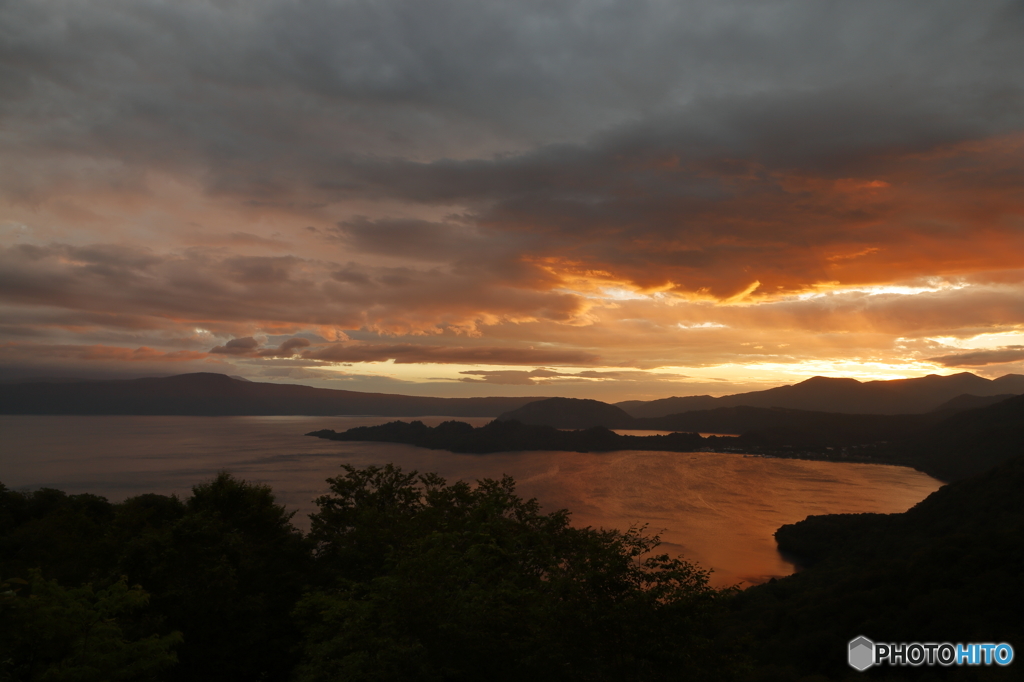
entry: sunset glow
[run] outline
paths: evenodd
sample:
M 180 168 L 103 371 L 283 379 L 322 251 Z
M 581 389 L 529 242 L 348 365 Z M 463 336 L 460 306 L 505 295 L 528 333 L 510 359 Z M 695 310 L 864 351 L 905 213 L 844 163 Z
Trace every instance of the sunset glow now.
M 381 2 L 376 10 L 349 2 L 260 2 L 241 13 L 232 3 L 99 2 L 5 4 L 0 22 L 10 43 L 0 84 L 0 377 L 133 377 L 209 371 L 268 381 L 416 395 L 562 395 L 616 400 L 755 390 L 821 375 L 873 380 L 970 371 L 989 377 L 1024 372 L 1024 30 L 1019 5 L 994 0 L 927 10 L 903 1 L 831 5 L 768 3 L 755 13 L 734 2 L 646 3 L 528 3 L 515 13 L 502 4 Z

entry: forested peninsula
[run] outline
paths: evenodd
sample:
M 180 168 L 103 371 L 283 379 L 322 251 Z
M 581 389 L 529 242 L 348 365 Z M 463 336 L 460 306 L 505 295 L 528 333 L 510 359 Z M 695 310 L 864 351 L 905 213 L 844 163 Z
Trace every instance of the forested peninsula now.
M 535 450 L 601 452 L 619 450 L 636 450 L 682 452 L 698 450 L 720 442 L 736 440 L 732 438 L 703 437 L 695 433 L 676 433 L 646 436 L 620 435 L 607 428 L 598 426 L 582 430 L 561 430 L 548 426 L 529 425 L 516 421 L 493 421 L 481 427 L 474 427 L 467 423 L 451 420 L 434 427 L 426 426 L 422 421 L 395 421 L 376 426 L 356 427 L 340 433 L 327 429 L 311 432 L 305 435 L 340 441 L 368 441 L 401 443 L 432 449 L 441 449 L 453 452 L 482 454 L 498 452 Z
M 707 451 L 744 453 L 765 456 L 910 466 L 946 482 L 974 476 L 1021 452 L 1024 441 L 1024 396 L 1015 396 L 983 407 L 928 415 L 858 415 L 744 407 L 715 409 L 711 418 L 702 415 L 693 423 L 714 424 L 742 433 L 734 437 L 679 431 L 660 435 L 621 435 L 604 426 L 571 429 L 518 421 L 511 413 L 478 428 L 452 419 L 432 428 L 419 421 L 395 421 L 375 426 L 353 428 L 340 433 L 326 428 L 305 435 L 333 440 L 391 442 L 462 453 L 486 453 L 535 450 L 593 452 L 624 450 L 683 452 Z M 555 398 L 529 403 L 517 413 L 543 415 L 560 423 L 586 423 L 608 416 L 605 404 L 594 401 Z M 672 428 L 672 417 L 645 426 Z

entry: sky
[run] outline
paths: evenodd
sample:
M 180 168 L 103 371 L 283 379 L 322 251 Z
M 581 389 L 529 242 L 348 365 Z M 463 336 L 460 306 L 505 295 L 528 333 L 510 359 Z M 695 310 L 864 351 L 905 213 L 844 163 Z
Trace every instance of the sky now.
M 413 395 L 557 395 L 615 400 L 732 393 L 801 381 L 815 375 L 884 379 L 970 371 L 990 378 L 1024 370 L 1024 2 L 1015 1 L 644 0 L 7 0 L 0 3 L 0 379 L 48 376 L 122 378 L 210 371 L 264 381 Z

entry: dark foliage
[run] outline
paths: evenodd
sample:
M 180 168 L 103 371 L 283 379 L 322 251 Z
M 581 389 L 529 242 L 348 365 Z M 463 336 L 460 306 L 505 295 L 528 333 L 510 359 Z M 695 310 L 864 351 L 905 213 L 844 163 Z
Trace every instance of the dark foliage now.
M 89 494 L 68 495 L 61 491 L 45 488 L 26 495 L 0 487 L 0 577 L 26 576 L 30 568 L 45 566 L 45 577 L 72 586 L 109 577 L 113 568 L 111 560 L 112 547 L 108 529 L 115 516 L 115 507 L 104 498 Z
M 818 516 L 778 529 L 779 546 L 797 553 L 814 565 L 794 576 L 748 590 L 735 601 L 733 636 L 748 638 L 761 665 L 758 680 L 790 680 L 817 673 L 836 680 L 858 675 L 845 664 L 845 643 L 859 635 L 886 642 L 1009 642 L 1018 652 L 1024 649 L 1024 536 L 1024 459 L 1017 457 L 981 476 L 945 486 L 904 514 L 877 514 Z M 965 668 L 875 669 L 858 679 L 1020 679 L 1016 660 L 1008 669 Z
M 152 610 L 165 618 L 167 626 L 185 633 L 185 644 L 179 651 L 180 662 L 172 677 L 181 680 L 228 680 L 285 679 L 294 661 L 292 652 L 298 643 L 289 616 L 310 574 L 309 545 L 290 522 L 292 514 L 276 503 L 268 486 L 245 484 L 223 473 L 209 483 L 197 486 L 178 514 L 173 501 L 152 496 L 126 501 L 121 528 L 142 522 L 142 532 L 124 532 L 121 543 L 120 570 L 152 592 Z
M 0 489 L 0 680 L 282 680 L 673 679 L 683 671 L 692 679 L 732 679 L 743 669 L 741 660 L 713 642 L 714 629 L 729 591 L 710 589 L 705 572 L 681 560 L 651 554 L 658 541 L 639 532 L 572 528 L 566 511 L 542 515 L 536 501 L 517 498 L 512 480 L 448 484 L 435 475 L 406 474 L 390 466 L 360 470 L 345 466 L 345 475 L 330 480 L 331 494 L 321 498 L 308 538 L 298 532 L 266 486 L 252 485 L 223 474 L 195 488 L 188 499 L 145 494 L 114 505 L 99 497 L 48 490 L 24 493 Z
M 180 634 L 138 636 L 136 616 L 146 605 L 149 595 L 137 586 L 129 588 L 124 579 L 97 591 L 90 585 L 67 589 L 56 582 L 43 579 L 38 570 L 31 570 L 26 579 L 15 578 L 0 582 L 0 680 L 42 680 L 48 682 L 124 682 L 162 679 L 163 674 L 176 663 L 172 649 L 182 642 Z
M 311 537 L 317 544 L 317 558 L 327 566 L 334 585 L 307 595 L 298 608 L 305 625 L 305 655 L 298 680 L 586 680 L 733 679 L 742 669 L 736 657 L 713 641 L 716 617 L 726 593 L 709 588 L 706 573 L 681 560 L 649 555 L 658 542 L 635 529 L 626 532 L 572 528 L 566 511 L 542 514 L 536 502 L 516 497 L 512 479 L 482 480 L 476 488 L 460 482 L 450 485 L 435 475 L 418 476 L 390 466 L 360 470 L 346 466 L 346 475 L 329 480 L 332 494 L 319 498 L 320 512 L 312 517 Z
M 180 663 L 162 673 L 161 680 L 224 680 L 285 679 L 294 662 L 297 637 L 289 616 L 310 574 L 312 560 L 307 542 L 290 523 L 291 514 L 275 503 L 269 487 L 251 485 L 222 474 L 209 483 L 194 487 L 192 496 L 183 503 L 175 497 L 145 494 L 115 505 L 94 495 L 70 495 L 48 489 L 22 494 L 0 487 L 0 577 L 23 579 L 38 571 L 32 590 L 44 590 L 62 601 L 77 600 L 87 607 L 119 584 L 142 585 L 148 596 L 132 600 L 128 636 L 184 634 L 184 641 L 176 649 Z M 59 630 L 63 612 L 50 609 L 51 627 Z M 11 679 L 37 679 L 32 676 Z

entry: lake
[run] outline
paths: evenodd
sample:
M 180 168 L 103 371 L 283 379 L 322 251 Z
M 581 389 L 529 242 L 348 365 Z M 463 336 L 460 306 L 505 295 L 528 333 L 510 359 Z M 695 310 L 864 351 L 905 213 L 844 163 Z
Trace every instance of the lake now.
M 523 497 L 536 497 L 546 510 L 569 508 L 575 525 L 625 529 L 633 524 L 644 524 L 663 538 L 662 550 L 713 569 L 714 585 L 756 584 L 794 571 L 775 549 L 774 529 L 813 514 L 905 511 L 941 486 L 940 481 L 906 467 L 764 458 L 739 454 L 638 452 L 587 453 L 538 451 L 476 455 L 422 449 L 398 444 L 327 441 L 302 435 L 323 428 L 339 430 L 383 423 L 392 418 L 343 417 L 0 416 L 0 482 L 18 491 L 50 486 L 71 493 L 93 492 L 115 501 L 146 492 L 187 496 L 191 487 L 225 470 L 244 480 L 272 485 L 279 502 L 296 511 L 295 523 L 308 528 L 307 514 L 316 509 L 313 499 L 329 490 L 325 478 L 339 474 L 341 463 L 363 466 L 391 462 L 405 469 L 439 473 L 450 481 L 513 476 Z M 489 422 L 487 418 L 458 418 L 478 426 Z M 422 417 L 427 425 L 437 425 L 447 417 Z

